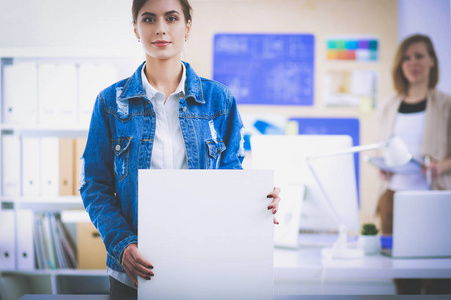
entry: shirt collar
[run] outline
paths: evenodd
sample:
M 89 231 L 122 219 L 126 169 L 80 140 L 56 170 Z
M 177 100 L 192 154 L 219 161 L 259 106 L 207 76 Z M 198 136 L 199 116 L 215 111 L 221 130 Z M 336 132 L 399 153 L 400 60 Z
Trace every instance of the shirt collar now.
M 142 84 L 144 91 L 148 99 L 153 99 L 153 98 L 157 93 L 161 93 L 156 89 L 149 83 L 145 74 L 145 69 L 146 65 L 145 63 L 141 70 L 141 74 Z M 185 94 L 186 72 L 186 68 L 184 64 L 182 62 L 182 77 L 174 93 L 172 94 L 179 94 L 180 96 L 184 96 Z

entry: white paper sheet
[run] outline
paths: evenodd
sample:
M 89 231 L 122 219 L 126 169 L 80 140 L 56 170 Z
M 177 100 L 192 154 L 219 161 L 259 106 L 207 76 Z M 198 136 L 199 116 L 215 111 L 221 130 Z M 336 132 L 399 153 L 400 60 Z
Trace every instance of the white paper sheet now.
M 138 231 L 138 246 L 141 252 L 154 266 L 155 276 L 149 281 L 139 278 L 138 299 L 273 299 L 273 217 L 271 211 L 266 209 L 271 200 L 265 197 L 273 188 L 273 171 L 241 170 L 139 170 Z
M 413 158 L 407 163 L 401 166 L 395 167 L 393 167 L 387 166 L 385 162 L 383 157 L 365 157 L 364 160 L 372 164 L 381 170 L 386 172 L 401 173 L 405 174 L 410 173 L 420 172 L 423 164 Z

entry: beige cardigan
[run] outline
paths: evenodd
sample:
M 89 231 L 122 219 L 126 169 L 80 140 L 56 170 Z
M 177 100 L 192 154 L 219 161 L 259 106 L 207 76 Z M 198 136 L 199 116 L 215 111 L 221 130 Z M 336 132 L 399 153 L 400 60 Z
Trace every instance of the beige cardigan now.
M 422 150 L 422 155 L 425 156 L 427 155 L 434 159 L 439 161 L 451 157 L 451 96 L 434 89 L 428 92 L 426 109 L 425 114 L 425 126 L 423 135 Z M 397 113 L 400 105 L 405 95 L 398 95 L 385 102 L 379 111 L 378 118 L 378 141 L 386 141 L 392 134 Z M 451 170 L 432 180 L 432 189 L 437 190 L 451 190 Z M 381 192 L 385 191 L 389 185 L 386 182 L 382 187 Z

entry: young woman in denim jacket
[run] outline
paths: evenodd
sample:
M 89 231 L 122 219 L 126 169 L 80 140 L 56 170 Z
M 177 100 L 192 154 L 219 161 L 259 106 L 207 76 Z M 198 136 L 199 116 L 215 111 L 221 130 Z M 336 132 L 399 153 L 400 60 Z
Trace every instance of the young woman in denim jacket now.
M 141 255 L 137 247 L 137 183 L 138 169 L 158 168 L 223 169 L 241 169 L 244 156 L 241 132 L 242 124 L 235 99 L 227 87 L 217 82 L 198 77 L 190 65 L 181 61 L 181 52 L 191 29 L 191 8 L 187 0 L 134 0 L 132 8 L 134 31 L 146 54 L 146 60 L 131 77 L 116 83 L 100 92 L 95 103 L 86 147 L 83 157 L 83 171 L 81 193 L 85 207 L 93 223 L 100 232 L 108 253 L 107 263 L 112 295 L 122 295 L 122 290 L 127 295 L 136 295 L 137 275 L 148 280 L 154 275 L 152 264 Z M 280 200 L 279 189 L 275 188 L 267 197 L 274 199 L 267 207 L 275 214 Z

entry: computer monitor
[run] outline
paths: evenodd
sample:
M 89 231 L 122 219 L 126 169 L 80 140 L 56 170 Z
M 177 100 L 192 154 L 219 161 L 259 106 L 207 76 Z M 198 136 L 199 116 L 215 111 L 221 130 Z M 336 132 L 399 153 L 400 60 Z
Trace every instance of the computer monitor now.
M 342 223 L 349 230 L 359 230 L 358 201 L 353 154 L 347 154 L 323 157 L 312 160 L 311 165 L 322 184 L 340 219 L 336 219 L 325 197 L 307 164 L 306 157 L 317 156 L 352 147 L 352 140 L 350 136 L 344 135 L 253 135 L 251 139 L 251 153 L 249 166 L 255 169 L 274 169 L 275 185 L 281 188 L 281 207 L 286 206 L 293 207 L 300 212 L 299 221 L 299 229 L 316 232 L 324 232 L 337 231 Z

